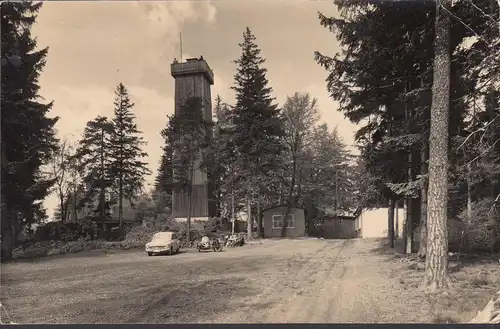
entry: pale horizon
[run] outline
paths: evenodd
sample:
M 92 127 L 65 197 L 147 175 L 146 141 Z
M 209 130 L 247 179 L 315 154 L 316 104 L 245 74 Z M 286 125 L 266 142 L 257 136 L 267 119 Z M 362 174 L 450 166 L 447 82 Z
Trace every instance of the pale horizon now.
M 87 122 L 99 115 L 111 117 L 113 113 L 114 88 L 121 82 L 126 86 L 134 103 L 138 126 L 147 142 L 145 149 L 149 156 L 147 161 L 153 174 L 145 179 L 152 187 L 162 153 L 163 140 L 159 133 L 167 125 L 167 115 L 174 113 L 174 80 L 170 74 L 170 65 L 175 58 L 180 59 L 179 33 L 182 32 L 182 45 L 183 59 L 202 55 L 214 72 L 216 82 L 212 88 L 212 99 L 219 95 L 227 103 L 234 104 L 234 94 L 231 88 L 236 67 L 233 62 L 240 54 L 239 42 L 247 25 L 254 32 L 262 55 L 266 59 L 267 77 L 277 103 L 282 105 L 288 95 L 298 92 L 307 92 L 317 98 L 322 122 L 326 122 L 331 130 L 336 126 L 345 143 L 352 148 L 356 126 L 345 119 L 343 114 L 337 111 L 338 105 L 328 96 L 325 80 L 328 72 L 314 61 L 314 50 L 331 56 L 339 49 L 334 34 L 320 25 L 317 12 L 332 15 L 336 13 L 336 6 L 330 1 L 286 0 L 271 1 L 184 1 L 152 2 L 144 1 L 44 2 L 32 31 L 37 40 L 39 48 L 49 47 L 47 63 L 40 76 L 41 96 L 48 102 L 54 100 L 54 106 L 49 115 L 61 117 L 56 126 L 59 138 L 66 138 L 74 144 L 79 139 Z M 50 219 L 58 202 L 54 194 L 44 201 Z

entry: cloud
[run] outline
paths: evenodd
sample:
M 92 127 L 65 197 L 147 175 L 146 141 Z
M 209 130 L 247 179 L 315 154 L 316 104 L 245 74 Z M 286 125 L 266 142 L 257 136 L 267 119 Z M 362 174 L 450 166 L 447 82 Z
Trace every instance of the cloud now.
M 211 2 L 174 1 L 164 2 L 101 2 L 50 2 L 44 3 L 32 31 L 36 37 L 40 47 L 50 46 L 47 64 L 41 79 L 42 87 L 52 84 L 91 85 L 112 85 L 122 81 L 126 83 L 138 83 L 150 88 L 157 88 L 170 76 L 169 65 L 174 57 L 178 57 L 179 49 L 179 32 L 186 26 L 191 24 L 210 25 L 216 21 L 216 9 Z
M 211 2 L 207 1 L 202 2 L 184 1 L 173 1 L 169 2 L 149 2 L 145 3 L 139 2 L 134 2 L 136 8 L 141 12 L 145 14 L 143 17 L 148 31 L 155 34 L 163 30 L 163 36 L 173 44 L 177 44 L 179 39 L 179 33 L 183 24 L 198 22 L 214 23 L 216 20 L 216 9 Z
M 179 41 L 179 33 L 185 24 L 212 24 L 216 22 L 217 11 L 212 2 L 192 2 L 188 1 L 154 2 L 139 1 L 131 2 L 46 2 L 42 8 L 32 32 L 37 38 L 39 47 L 50 46 L 46 65 L 40 78 L 41 94 L 47 101 L 56 101 L 50 115 L 62 117 L 56 127 L 59 137 L 75 142 L 80 138 L 87 122 L 99 115 L 112 117 L 113 111 L 114 89 L 119 82 L 123 82 L 127 87 L 134 102 L 139 128 L 144 132 L 143 136 L 148 143 L 145 148 L 149 155 L 148 163 L 153 175 L 147 179 L 152 183 L 161 155 L 161 147 L 163 143 L 160 132 L 166 125 L 167 115 L 173 111 L 173 80 L 170 74 L 170 63 L 178 53 Z M 52 196 L 45 201 L 50 217 L 58 201 Z

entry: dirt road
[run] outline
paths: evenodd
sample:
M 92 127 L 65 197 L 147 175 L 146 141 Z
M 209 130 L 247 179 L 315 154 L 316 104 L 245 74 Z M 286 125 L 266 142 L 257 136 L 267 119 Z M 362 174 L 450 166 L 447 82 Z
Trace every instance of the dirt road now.
M 360 323 L 421 322 L 426 320 L 408 311 L 420 304 L 394 277 L 398 264 L 389 264 L 386 258 L 373 252 L 379 241 L 362 239 L 350 240 L 328 240 L 307 239 L 267 241 L 262 244 L 228 249 L 221 253 L 200 253 L 191 251 L 172 256 L 147 257 L 144 252 L 117 252 L 110 255 L 100 251 L 78 255 L 70 255 L 2 265 L 1 300 L 13 321 L 19 323 L 232 323 L 356 322 Z

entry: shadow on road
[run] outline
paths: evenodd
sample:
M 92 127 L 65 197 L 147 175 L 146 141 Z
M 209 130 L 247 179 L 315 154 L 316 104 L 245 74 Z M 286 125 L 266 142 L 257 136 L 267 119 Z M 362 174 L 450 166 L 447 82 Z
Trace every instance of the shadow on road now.
M 244 298 L 258 293 L 251 288 L 243 278 L 192 280 L 186 277 L 186 281 L 173 283 L 165 282 L 137 289 L 129 289 L 121 294 L 70 304 L 57 312 L 63 314 L 74 323 L 84 323 L 92 319 L 92 323 L 196 323 L 219 313 L 228 312 L 231 308 L 230 304 L 234 298 Z M 56 321 L 64 321 L 62 318 Z

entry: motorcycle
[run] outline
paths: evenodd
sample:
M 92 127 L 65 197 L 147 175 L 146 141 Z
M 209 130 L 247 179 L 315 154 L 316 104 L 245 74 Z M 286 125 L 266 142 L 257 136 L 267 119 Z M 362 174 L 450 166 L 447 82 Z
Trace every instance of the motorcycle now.
M 231 235 L 226 238 L 226 247 L 236 247 L 243 246 L 245 242 L 243 236 L 239 235 Z
M 211 249 L 216 252 L 221 252 L 223 248 L 223 247 L 218 238 L 214 238 L 211 242 L 210 239 L 206 236 L 205 235 L 197 245 L 197 248 L 200 253 L 203 250 L 209 250 Z

